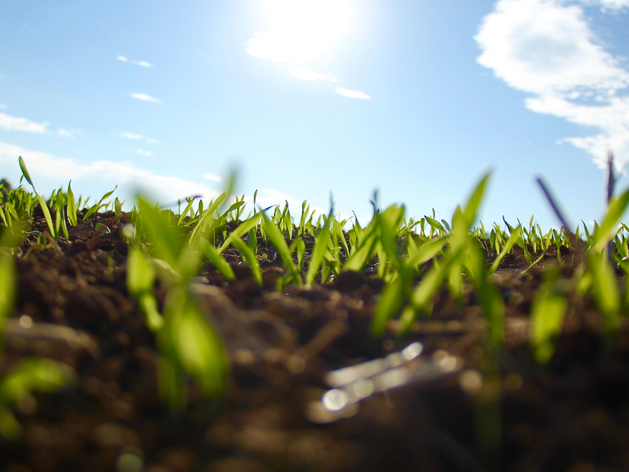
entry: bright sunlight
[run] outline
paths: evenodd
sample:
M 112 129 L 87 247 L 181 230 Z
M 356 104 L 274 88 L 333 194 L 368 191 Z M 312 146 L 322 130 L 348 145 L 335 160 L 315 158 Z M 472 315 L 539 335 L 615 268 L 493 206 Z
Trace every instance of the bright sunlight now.
M 270 31 L 257 32 L 249 41 L 247 52 L 257 57 L 278 62 L 302 63 L 319 57 L 330 50 L 338 41 L 349 24 L 351 11 L 349 1 L 345 0 L 265 0 L 265 10 L 268 24 Z

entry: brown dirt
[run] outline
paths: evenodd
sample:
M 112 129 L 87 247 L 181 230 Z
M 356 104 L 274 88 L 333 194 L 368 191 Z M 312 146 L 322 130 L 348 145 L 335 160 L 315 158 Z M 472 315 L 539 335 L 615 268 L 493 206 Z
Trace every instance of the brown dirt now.
M 25 355 L 40 355 L 68 363 L 77 372 L 77 383 L 54 394 L 37 393 L 13 408 L 25 431 L 21 440 L 9 441 L 0 437 L 0 468 L 7 472 L 106 471 L 186 472 L 341 471 L 629 471 L 629 341 L 626 325 L 615 338 L 603 335 L 599 316 L 586 299 L 568 318 L 551 362 L 546 366 L 536 366 L 528 347 L 531 299 L 540 284 L 543 270 L 536 268 L 522 276 L 526 264 L 517 252 L 507 258 L 494 278 L 507 302 L 506 348 L 494 351 L 489 345 L 482 311 L 467 287 L 462 301 L 453 301 L 444 288 L 436 297 L 433 316 L 415 324 L 408 336 L 396 337 L 394 320 L 382 339 L 370 336 L 370 324 L 382 283 L 373 274 L 373 264 L 362 273 L 343 273 L 332 283 L 307 289 L 287 285 L 280 293 L 273 288 L 283 266 L 272 247 L 260 247 L 265 284 L 258 286 L 236 252 L 225 252 L 238 278 L 228 283 L 207 263 L 196 290 L 203 308 L 212 310 L 212 322 L 221 330 L 230 353 L 232 378 L 223 399 L 205 399 L 191 386 L 188 411 L 174 417 L 160 400 L 157 391 L 155 338 L 144 325 L 144 316 L 126 290 L 126 245 L 119 234 L 125 222 L 110 213 L 93 216 L 87 224 L 73 229 L 70 240 L 43 248 L 35 243 L 45 224 L 38 219 L 18 258 L 19 292 L 16 312 L 7 329 L 0 376 Z M 447 355 L 456 357 L 457 365 L 447 373 L 369 396 L 344 415 L 324 411 L 320 400 L 328 388 L 324 375 L 330 371 L 385 356 L 417 341 L 423 343 L 424 354 L 407 366 L 413 372 Z M 563 273 L 571 275 L 571 251 L 563 250 Z M 29 315 L 35 324 L 30 329 L 19 326 L 22 315 Z M 111 228 L 109 235 L 93 231 L 97 221 Z M 556 254 L 546 254 L 550 264 Z

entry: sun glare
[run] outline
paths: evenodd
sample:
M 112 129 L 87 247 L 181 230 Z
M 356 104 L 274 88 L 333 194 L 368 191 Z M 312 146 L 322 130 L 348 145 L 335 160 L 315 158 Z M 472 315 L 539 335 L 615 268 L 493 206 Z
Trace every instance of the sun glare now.
M 248 52 L 256 56 L 278 62 L 285 62 L 302 63 L 319 57 L 328 52 L 338 41 L 348 26 L 350 18 L 349 0 L 266 0 L 265 4 L 266 18 L 271 31 L 258 32 L 249 42 Z

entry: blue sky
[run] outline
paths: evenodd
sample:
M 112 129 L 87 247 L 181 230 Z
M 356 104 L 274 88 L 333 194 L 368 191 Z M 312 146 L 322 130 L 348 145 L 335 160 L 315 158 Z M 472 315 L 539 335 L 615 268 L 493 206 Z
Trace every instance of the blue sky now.
M 544 175 L 574 223 L 599 219 L 604 207 L 604 173 L 600 165 L 610 147 L 621 169 L 629 160 L 629 0 L 302 0 L 110 1 L 106 2 L 6 0 L 0 18 L 0 174 L 16 184 L 19 179 L 18 155 L 24 158 L 40 192 L 47 193 L 71 180 L 74 192 L 98 197 L 119 184 L 116 195 L 129 201 L 139 186 L 164 204 L 198 193 L 210 198 L 223 188 L 220 180 L 233 166 L 239 170 L 238 193 L 251 196 L 257 188 L 261 205 L 288 202 L 296 215 L 303 199 L 325 212 L 332 192 L 337 212 L 369 220 L 373 191 L 378 188 L 381 204 L 405 203 L 408 216 L 419 218 L 435 209 L 437 217 L 449 220 L 456 205 L 463 202 L 478 179 L 490 168 L 494 171 L 480 218 L 486 223 L 535 217 L 543 227 L 558 226 L 533 178 Z

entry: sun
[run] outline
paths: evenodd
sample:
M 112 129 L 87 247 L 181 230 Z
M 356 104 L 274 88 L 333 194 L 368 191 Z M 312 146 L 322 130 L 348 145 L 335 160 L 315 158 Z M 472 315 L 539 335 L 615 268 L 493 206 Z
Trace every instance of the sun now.
M 269 31 L 258 32 L 249 42 L 249 52 L 255 56 L 279 62 L 303 63 L 320 57 L 331 50 L 346 30 L 351 20 L 351 14 L 349 0 L 266 0 L 264 5 Z

